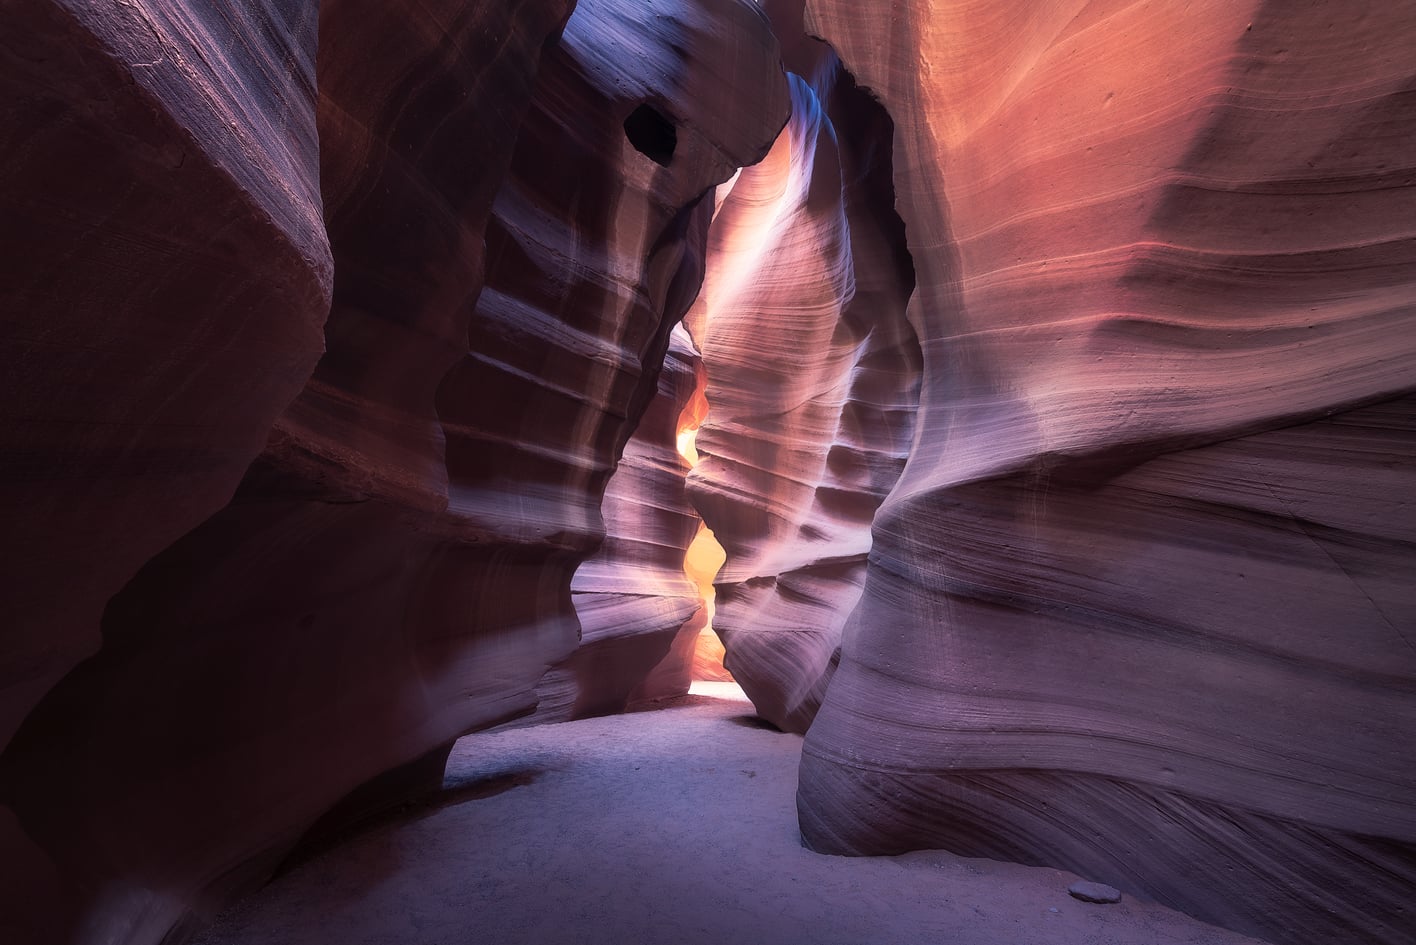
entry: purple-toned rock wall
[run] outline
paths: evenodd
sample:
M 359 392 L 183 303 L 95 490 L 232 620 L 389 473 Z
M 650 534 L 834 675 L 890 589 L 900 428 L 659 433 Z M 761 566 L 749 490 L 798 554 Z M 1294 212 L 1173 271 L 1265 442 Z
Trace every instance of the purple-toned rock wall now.
M 877 854 L 929 847 L 1067 869 L 1282 945 L 1410 945 L 1416 926 L 1416 251 L 1416 10 L 1409 4 L 940 0 L 620 0 L 252 2 L 13 0 L 0 6 L 0 743 L 0 941 L 175 945 L 232 897 L 360 817 L 438 784 L 448 744 L 487 725 L 608 712 L 683 689 L 704 612 L 683 564 L 701 516 L 727 550 L 714 619 L 731 669 L 767 720 L 806 734 L 798 800 L 803 838 L 823 853 Z M 692 474 L 674 450 L 680 414 L 702 385 L 709 405 Z
M 882 853 L 925 847 L 1067 868 L 1276 943 L 1408 942 L 1416 932 L 1416 754 L 1416 483 L 1416 96 L 1416 11 L 1410 5 L 901 2 L 887 19 L 863 4 L 809 0 L 808 30 L 825 37 L 895 119 L 895 187 L 919 281 L 908 310 L 925 354 L 917 433 L 905 472 L 876 517 L 865 592 L 845 629 L 841 663 L 805 744 L 799 801 L 805 839 L 823 852 Z
M 536 2 L 398 4 L 325 0 L 316 19 L 308 4 L 244 5 L 236 14 L 179 2 L 116 8 L 28 0 L 3 10 L 4 153 L 6 253 L 4 479 L 7 617 L 0 683 L 11 740 L 0 761 L 5 940 L 144 943 L 179 939 L 233 893 L 262 880 L 318 820 L 317 833 L 440 781 L 443 754 L 457 736 L 533 710 L 542 673 L 577 646 L 570 577 L 604 537 L 600 498 L 628 440 L 654 399 L 671 329 L 699 289 L 711 188 L 766 152 L 787 115 L 786 89 L 771 28 L 751 3 L 645 4 L 602 0 Z

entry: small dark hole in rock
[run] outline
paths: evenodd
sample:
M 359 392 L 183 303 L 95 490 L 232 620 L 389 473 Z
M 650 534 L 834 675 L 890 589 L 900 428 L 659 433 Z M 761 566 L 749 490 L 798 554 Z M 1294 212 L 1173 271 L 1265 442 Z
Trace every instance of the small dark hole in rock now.
M 677 142 L 677 133 L 673 122 L 652 106 L 646 103 L 639 106 L 625 119 L 624 127 L 627 138 L 637 150 L 662 166 L 668 166 L 673 156 Z

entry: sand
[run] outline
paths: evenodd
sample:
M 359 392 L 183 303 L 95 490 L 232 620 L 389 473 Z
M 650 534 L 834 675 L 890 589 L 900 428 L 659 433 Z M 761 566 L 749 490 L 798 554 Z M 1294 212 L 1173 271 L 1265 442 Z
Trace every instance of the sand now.
M 225 915 L 198 941 L 210 945 L 555 943 L 711 943 L 715 945 L 929 943 L 1060 945 L 1252 945 L 1255 941 L 1127 896 L 1118 904 L 1092 906 L 1067 896 L 1074 874 L 926 852 L 886 859 L 817 856 L 801 847 L 793 808 L 801 738 L 765 729 L 731 684 L 668 703 L 656 711 L 473 736 L 458 742 L 449 762 L 445 792 L 432 803 L 366 829 L 287 873 Z

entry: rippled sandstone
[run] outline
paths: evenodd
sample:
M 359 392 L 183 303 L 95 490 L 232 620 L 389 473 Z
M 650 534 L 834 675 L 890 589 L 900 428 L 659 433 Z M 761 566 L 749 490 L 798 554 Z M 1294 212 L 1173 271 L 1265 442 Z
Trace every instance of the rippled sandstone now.
M 829 50 L 800 36 L 800 12 L 770 7 L 792 69 L 793 116 L 768 157 L 719 191 L 703 291 L 686 319 L 702 350 L 709 410 L 696 442 L 703 459 L 690 475 L 690 497 L 727 553 L 717 580 L 717 607 L 712 624 L 726 647 L 725 663 L 762 716 L 786 731 L 807 730 L 839 658 L 842 627 L 860 594 L 874 511 L 900 474 L 913 432 L 919 368 L 919 346 L 903 312 L 914 278 L 892 197 L 890 119 L 842 70 Z
M 541 673 L 577 645 L 570 575 L 604 538 L 599 500 L 629 437 L 654 396 L 670 330 L 698 289 L 711 188 L 765 152 L 786 116 L 786 93 L 768 24 L 749 3 L 644 3 L 570 2 L 394 4 L 325 0 L 316 26 L 303 5 L 273 3 L 230 14 L 179 4 L 125 8 L 116 19 L 37 0 L 6 8 L 7 37 L 31 32 L 54 47 L 51 58 L 6 46 L 5 74 L 40 146 L 17 150 L 35 215 L 70 193 L 42 167 L 113 163 L 114 184 L 80 216 L 59 211 L 21 263 L 35 276 L 14 310 L 38 326 L 20 383 L 35 415 L 9 428 L 35 459 L 7 497 L 21 511 L 56 494 L 38 471 L 73 467 L 86 546 L 35 564 L 51 600 L 74 598 L 72 656 L 14 657 L 34 685 L 7 689 L 23 722 L 0 762 L 7 935 L 18 941 L 174 942 L 227 896 L 267 875 L 295 844 L 439 782 L 447 746 L 461 734 L 532 710 Z M 39 506 L 30 531 L 56 528 L 50 506 Z M 70 402 L 44 398 L 83 377 Z M 72 314 L 73 332 L 55 331 L 54 311 Z M 62 590 L 75 573 L 92 573 L 75 594 Z
M 1416 732 L 1413 472 L 1416 468 L 1416 287 L 1412 9 L 1404 5 L 1000 3 L 896 4 L 889 19 L 857 4 L 809 0 L 809 29 L 824 36 L 895 119 L 895 186 L 919 280 L 909 311 L 925 356 L 916 441 L 902 478 L 877 515 L 865 591 L 845 630 L 841 663 L 805 746 L 799 802 L 805 839 L 823 852 L 877 853 L 924 847 L 1059 866 L 1276 942 L 1409 941 L 1416 873 L 1416 764 L 1407 748 Z

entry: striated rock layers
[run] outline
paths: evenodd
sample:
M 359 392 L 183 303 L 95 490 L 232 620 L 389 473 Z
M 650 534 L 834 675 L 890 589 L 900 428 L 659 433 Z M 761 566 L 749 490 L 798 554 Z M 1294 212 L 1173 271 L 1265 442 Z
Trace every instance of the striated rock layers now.
M 924 351 L 918 434 L 904 474 L 876 517 L 866 588 L 846 629 L 841 663 L 805 746 L 798 802 L 806 841 L 823 852 L 877 853 L 924 847 L 1059 866 L 1279 943 L 1408 943 L 1416 933 L 1416 582 L 1416 74 L 1416 8 L 1409 4 L 897 2 L 890 14 L 845 0 L 809 0 L 809 28 L 827 38 L 895 119 L 895 184 L 919 281 L 908 311 Z
M 547 717 L 607 711 L 678 686 L 699 621 L 682 554 L 696 532 L 672 438 L 694 385 L 695 353 L 670 330 L 689 307 L 710 405 L 687 493 L 727 550 L 716 615 L 729 665 L 767 719 L 807 736 L 798 797 L 804 838 L 828 853 L 878 853 L 924 847 L 1053 865 L 1280 943 L 1409 943 L 1416 920 L 1416 401 L 1416 7 L 1406 3 L 807 0 L 807 40 L 800 1 L 573 0 L 383 2 L 14 0 L 0 6 L 0 404 L 0 605 L 0 941 L 173 944 L 229 895 L 351 818 L 438 781 L 447 744 L 463 733 L 531 713 L 541 692 Z
M 242 4 L 239 14 L 169 0 L 96 13 L 93 6 L 26 0 L 3 8 L 5 232 L 24 252 L 7 255 L 5 459 L 6 587 L 22 620 L 6 634 L 1 685 L 14 738 L 0 761 L 4 940 L 155 943 L 267 873 L 341 796 L 342 807 L 320 830 L 439 779 L 446 746 L 463 733 L 531 710 L 542 671 L 576 646 L 570 575 L 604 536 L 599 500 L 621 451 L 654 397 L 670 331 L 699 287 L 712 188 L 767 151 L 789 107 L 775 40 L 752 4 L 584 0 L 569 23 L 570 0 L 517 3 L 323 1 L 316 25 L 305 3 Z
M 910 442 L 919 368 L 919 347 L 903 313 L 914 279 L 890 192 L 890 118 L 840 71 L 828 50 L 802 43 L 803 51 L 789 50 L 789 62 L 813 80 L 791 74 L 793 117 L 767 158 L 723 189 L 710 237 L 709 268 L 701 295 L 686 321 L 702 347 L 709 411 L 696 441 L 702 459 L 690 475 L 690 496 L 728 555 L 718 578 L 714 627 L 726 647 L 726 665 L 765 718 L 787 731 L 807 730 L 838 657 L 841 629 L 860 592 L 874 511 L 899 474 Z
M 540 702 L 530 721 L 545 722 L 623 711 L 635 697 L 657 698 L 688 692 L 692 646 L 675 644 L 683 634 L 690 645 L 698 629 L 686 626 L 702 608 L 699 590 L 690 580 L 683 567 L 687 550 L 702 522 L 686 497 L 687 462 L 676 447 L 679 417 L 698 386 L 699 358 L 682 326 L 674 327 L 657 392 L 629 442 L 605 490 L 602 510 L 607 536 L 598 550 L 577 569 L 571 582 L 572 600 L 580 625 L 580 644 L 567 660 L 551 669 L 538 687 Z

